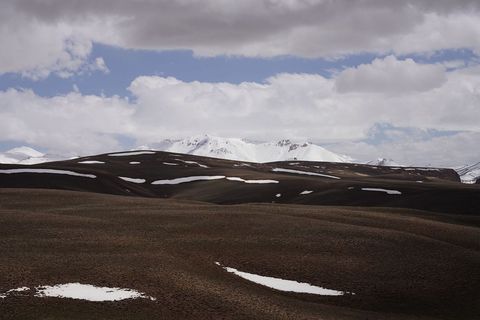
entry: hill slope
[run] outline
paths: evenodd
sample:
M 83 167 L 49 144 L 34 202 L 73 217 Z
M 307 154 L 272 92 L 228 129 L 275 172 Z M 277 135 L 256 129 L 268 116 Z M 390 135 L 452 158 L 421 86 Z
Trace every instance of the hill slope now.
M 252 202 L 300 204 L 314 204 L 360 206 L 387 206 L 423 209 L 432 211 L 477 214 L 480 209 L 480 189 L 474 185 L 460 185 L 458 176 L 454 170 L 450 169 L 398 167 L 384 167 L 345 163 L 313 162 L 301 161 L 275 162 L 259 164 L 155 151 L 142 150 L 138 151 L 93 156 L 70 160 L 28 166 L 14 165 L 0 165 L 0 187 L 41 188 L 48 188 L 127 195 L 195 200 L 223 204 L 231 204 Z
M 0 189 L 0 249 L 2 253 L 0 295 L 11 289 L 76 282 L 101 286 L 137 289 L 156 299 L 137 299 L 108 302 L 95 302 L 73 299 L 35 297 L 28 291 L 14 292 L 0 300 L 0 318 L 5 320 L 72 319 L 138 320 L 155 319 L 327 319 L 344 320 L 477 319 L 480 312 L 480 269 L 479 216 L 444 215 L 412 210 L 379 208 L 360 208 L 259 204 L 223 206 L 187 201 L 155 199 L 52 190 Z M 348 293 L 337 296 L 287 292 L 273 289 L 226 271 L 223 266 L 252 274 L 296 281 Z

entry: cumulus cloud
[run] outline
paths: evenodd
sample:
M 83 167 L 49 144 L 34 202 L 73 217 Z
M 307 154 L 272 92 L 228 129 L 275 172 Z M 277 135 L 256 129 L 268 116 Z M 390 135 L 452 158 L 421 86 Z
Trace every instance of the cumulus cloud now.
M 369 129 L 376 123 L 390 123 L 397 126 L 409 126 L 421 128 L 434 128 L 440 130 L 479 131 L 480 110 L 478 106 L 480 95 L 480 72 L 475 68 L 446 73 L 442 67 L 417 65 L 412 61 L 399 61 L 392 57 L 376 60 L 370 65 L 345 70 L 335 78 L 330 79 L 317 75 L 295 74 L 281 74 L 270 78 L 264 83 L 242 83 L 238 85 L 225 83 L 184 82 L 173 78 L 155 77 L 139 77 L 131 83 L 130 90 L 137 97 L 136 118 L 146 130 L 138 135 L 146 144 L 159 136 L 172 135 L 187 135 L 204 132 L 221 135 L 234 136 L 276 138 L 288 136 L 302 139 L 341 140 L 352 140 L 364 138 Z M 347 92 L 338 91 L 338 84 L 349 74 L 354 75 Z M 412 86 L 416 79 L 429 83 L 418 92 L 416 85 Z M 407 64 L 407 70 L 396 66 Z M 389 80 L 385 75 L 394 79 Z
M 476 163 L 479 161 L 479 153 L 478 148 L 480 141 L 480 132 L 460 132 L 443 136 L 418 139 L 414 136 L 405 136 L 397 140 L 392 140 L 387 143 L 371 144 L 364 141 L 358 141 L 344 142 L 333 144 L 328 147 L 330 150 L 345 153 L 358 160 L 366 162 L 379 157 L 392 159 L 396 162 L 404 165 L 423 166 L 442 166 L 446 167 L 457 166 Z
M 41 97 L 29 90 L 23 91 L 10 89 L 0 93 L 0 136 L 2 140 L 22 141 L 27 144 L 43 147 L 54 153 L 73 154 L 86 154 L 119 149 L 123 148 L 116 136 L 120 134 L 130 134 L 132 131 L 131 116 L 133 112 L 131 107 L 126 100 L 116 97 L 85 96 L 75 92 L 66 95 L 49 98 Z
M 339 0 L 334 1 L 318 0 L 299 1 L 291 0 L 230 0 L 226 1 L 208 0 L 106 0 L 102 1 L 86 0 L 4 0 L 0 5 L 0 72 L 35 72 L 39 77 L 49 72 L 78 70 L 78 65 L 91 51 L 87 48 L 94 42 L 120 46 L 125 48 L 168 49 L 188 49 L 201 56 L 230 55 L 260 56 L 293 55 L 308 57 L 335 57 L 362 52 L 395 53 L 430 52 L 434 50 L 453 48 L 465 48 L 480 49 L 479 1 L 416 1 L 402 0 L 394 1 L 372 0 L 361 1 Z
M 422 65 L 417 63 L 411 59 L 399 60 L 394 56 L 390 55 L 383 59 L 376 58 L 371 64 L 364 64 L 354 68 L 347 69 L 340 73 L 336 79 L 336 87 L 341 92 L 368 92 L 391 93 L 399 93 L 415 91 L 421 92 L 430 90 L 441 86 L 446 80 L 445 69 L 440 65 Z

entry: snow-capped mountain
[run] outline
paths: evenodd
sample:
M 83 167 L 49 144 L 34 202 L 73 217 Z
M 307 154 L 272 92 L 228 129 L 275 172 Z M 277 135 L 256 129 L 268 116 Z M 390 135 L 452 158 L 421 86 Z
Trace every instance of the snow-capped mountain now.
M 11 149 L 0 154 L 0 163 L 11 164 L 34 164 L 65 159 L 64 157 L 49 155 L 40 152 L 30 147 L 22 146 L 15 148 Z
M 472 165 L 468 165 L 460 167 L 455 168 L 463 183 L 475 183 L 480 180 L 480 162 L 477 163 Z
M 334 162 L 352 162 L 351 158 L 347 156 L 334 153 L 320 146 L 308 142 L 296 143 L 289 140 L 282 140 L 275 142 L 254 142 L 243 139 L 233 138 L 224 138 L 207 135 L 201 135 L 184 139 L 174 140 L 167 139 L 155 144 L 149 146 L 149 148 L 158 150 L 219 158 L 253 162 L 269 162 L 287 160 L 321 161 Z
M 394 161 L 395 160 L 384 158 L 378 158 L 378 159 L 367 162 L 366 164 L 370 165 L 379 166 L 386 166 L 401 167 L 405 165 L 401 165 Z

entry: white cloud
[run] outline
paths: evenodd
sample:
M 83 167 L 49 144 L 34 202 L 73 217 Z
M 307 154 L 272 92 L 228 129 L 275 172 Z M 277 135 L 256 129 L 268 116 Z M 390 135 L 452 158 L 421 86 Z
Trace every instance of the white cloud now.
M 92 65 L 92 66 L 91 70 L 93 71 L 97 70 L 102 72 L 105 73 L 109 73 L 110 71 L 102 57 L 97 57 Z
M 470 69 L 448 73 L 440 66 L 417 65 L 412 61 L 399 61 L 391 56 L 356 69 L 347 69 L 336 78 L 328 79 L 318 75 L 294 74 L 281 74 L 267 80 L 264 84 L 252 83 L 233 84 L 219 83 L 184 82 L 173 78 L 153 77 L 138 77 L 129 88 L 137 98 L 137 109 L 136 118 L 146 129 L 137 136 L 145 143 L 151 142 L 159 136 L 172 135 L 186 135 L 205 132 L 219 135 L 273 138 L 294 137 L 303 139 L 340 140 L 352 140 L 364 138 L 369 128 L 376 123 L 390 123 L 394 125 L 442 130 L 479 131 L 480 72 Z M 337 91 L 339 79 L 352 72 L 356 81 L 350 81 L 347 93 Z M 394 80 L 384 79 L 385 73 Z M 419 83 L 412 87 L 418 79 L 426 84 Z M 416 91 L 417 86 L 421 88 L 421 92 Z M 382 69 L 377 66 L 388 66 Z
M 336 79 L 336 88 L 341 92 L 368 92 L 391 93 L 401 93 L 415 91 L 421 92 L 426 91 L 439 87 L 446 81 L 445 71 L 443 67 L 439 65 L 424 65 L 416 63 L 411 59 L 401 60 L 397 60 L 395 56 L 391 55 L 381 59 L 376 59 L 370 64 L 364 64 L 357 67 L 345 70 L 338 75 Z
M 53 152 L 86 154 L 119 149 L 123 148 L 115 136 L 119 134 L 130 134 L 132 129 L 131 118 L 132 113 L 131 106 L 123 99 L 115 97 L 84 96 L 78 93 L 73 92 L 65 96 L 58 96 L 50 98 L 39 97 L 30 90 L 24 91 L 9 89 L 0 93 L 0 137 L 4 140 L 22 141 L 29 144 L 46 148 Z
M 374 145 L 359 141 L 338 143 L 328 147 L 330 150 L 344 153 L 349 155 L 360 161 L 366 162 L 380 157 L 393 159 L 396 162 L 405 165 L 428 166 L 457 166 L 476 163 L 480 160 L 479 157 L 478 147 L 480 143 L 480 132 L 460 132 L 455 134 L 427 139 L 420 139 L 418 140 L 413 137 L 405 137 L 396 141 Z
M 22 1 L 11 3 L 7 1 L 0 3 L 0 47 L 0 73 L 15 72 L 19 73 L 23 76 L 36 80 L 42 79 L 53 73 L 64 78 L 70 77 L 75 73 L 99 70 L 105 72 L 105 63 L 100 60 L 89 61 L 92 49 L 92 42 L 101 37 L 110 38 L 113 42 L 115 38 L 110 32 L 113 18 L 89 17 L 70 19 L 58 17 L 50 21 L 43 20 L 34 13 L 22 11 L 15 7 Z
M 41 78 L 53 72 L 66 76 L 77 71 L 90 53 L 92 41 L 129 48 L 166 49 L 190 49 L 200 56 L 229 55 L 262 56 L 293 55 L 308 57 L 335 57 L 363 52 L 396 53 L 430 52 L 434 50 L 453 48 L 464 48 L 480 49 L 479 1 L 394 1 L 372 0 L 361 1 L 339 0 L 333 1 L 315 0 L 303 1 L 281 0 L 231 0 L 227 1 L 207 0 L 146 0 L 136 1 L 124 0 L 86 1 L 66 0 L 4 0 L 0 5 L 0 72 L 19 72 L 34 78 Z

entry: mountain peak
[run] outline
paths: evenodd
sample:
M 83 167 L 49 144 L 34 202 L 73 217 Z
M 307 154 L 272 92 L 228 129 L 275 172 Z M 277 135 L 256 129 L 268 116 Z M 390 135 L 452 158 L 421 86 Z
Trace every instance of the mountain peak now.
M 399 164 L 392 159 L 388 158 L 378 158 L 375 160 L 373 160 L 366 163 L 366 164 L 370 165 L 379 166 L 387 166 L 400 167 L 404 166 Z
M 42 157 L 46 154 L 44 154 L 30 147 L 24 146 L 20 146 L 22 147 L 17 147 L 4 152 L 11 155 L 20 155 L 28 157 L 39 158 L 37 157 Z
M 335 162 L 350 162 L 352 159 L 346 156 L 336 154 L 320 146 L 306 142 L 300 143 L 296 143 L 289 139 L 283 139 L 276 142 L 256 142 L 245 139 L 233 138 L 225 138 L 208 135 L 199 135 L 177 140 L 167 139 L 151 146 L 157 149 L 165 151 L 228 159 L 253 162 L 268 162 L 288 160 L 322 161 Z

